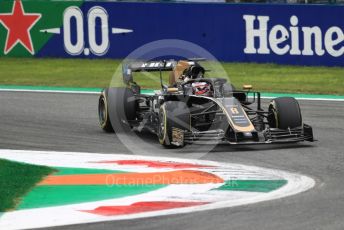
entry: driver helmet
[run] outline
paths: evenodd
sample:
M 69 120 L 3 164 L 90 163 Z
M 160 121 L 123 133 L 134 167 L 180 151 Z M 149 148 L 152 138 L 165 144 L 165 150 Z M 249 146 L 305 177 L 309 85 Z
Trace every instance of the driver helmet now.
M 205 82 L 195 82 L 193 83 L 192 84 L 192 90 L 194 95 L 207 96 L 211 96 L 211 87 L 209 83 Z

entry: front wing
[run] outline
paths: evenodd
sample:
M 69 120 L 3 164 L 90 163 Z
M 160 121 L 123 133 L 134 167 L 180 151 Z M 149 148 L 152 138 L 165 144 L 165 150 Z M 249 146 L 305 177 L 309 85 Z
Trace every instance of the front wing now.
M 189 132 L 184 133 L 184 143 L 209 144 L 225 144 L 242 145 L 263 144 L 286 143 L 292 143 L 306 141 L 314 142 L 312 127 L 304 123 L 303 127 L 292 129 L 285 130 L 281 129 L 273 128 L 268 128 L 263 131 L 258 133 L 258 139 L 253 139 L 249 137 L 246 138 L 241 136 L 241 138 L 231 139 L 226 135 L 224 131 L 220 129 L 208 131 L 200 132 L 195 131 Z

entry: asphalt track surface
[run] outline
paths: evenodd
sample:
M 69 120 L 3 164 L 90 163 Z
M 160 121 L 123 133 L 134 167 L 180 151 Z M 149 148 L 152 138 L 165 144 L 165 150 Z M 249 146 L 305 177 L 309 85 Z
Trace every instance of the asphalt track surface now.
M 262 229 L 266 230 L 309 229 L 344 229 L 344 150 L 343 146 L 344 136 L 344 102 L 314 101 L 300 101 L 304 121 L 312 125 L 318 142 L 312 143 L 289 144 L 280 146 L 255 146 L 245 147 L 219 146 L 200 159 L 260 166 L 301 173 L 310 176 L 316 180 L 316 186 L 308 191 L 291 197 L 244 206 L 192 213 L 150 218 L 58 227 L 52 229 L 86 230 L 91 229 L 121 229 L 126 230 L 151 229 L 191 229 L 198 230 L 202 229 L 220 230 L 239 229 L 249 230 Z M 0 92 L 0 148 L 7 149 L 48 150 L 107 153 L 126 153 L 131 154 L 115 135 L 103 133 L 98 127 L 97 108 L 98 95 L 39 93 Z M 154 145 L 158 145 L 156 137 L 146 134 L 144 139 Z M 182 159 L 184 151 L 193 151 L 189 147 L 184 150 L 176 150 Z M 165 157 L 163 148 L 160 153 L 154 153 Z

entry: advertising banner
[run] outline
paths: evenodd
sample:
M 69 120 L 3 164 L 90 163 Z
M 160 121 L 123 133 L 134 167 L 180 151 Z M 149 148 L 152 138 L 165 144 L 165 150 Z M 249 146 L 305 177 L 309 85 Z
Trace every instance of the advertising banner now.
M 16 1 L 2 0 L 0 4 L 0 56 L 42 57 L 77 58 L 124 58 L 134 50 L 150 42 L 163 39 L 177 39 L 184 40 L 197 44 L 212 53 L 218 60 L 236 62 L 266 62 L 284 64 L 338 66 L 344 66 L 344 18 L 344 6 L 310 5 L 236 4 L 202 3 L 197 4 L 189 3 L 153 3 L 131 2 L 85 1 L 15 0 Z

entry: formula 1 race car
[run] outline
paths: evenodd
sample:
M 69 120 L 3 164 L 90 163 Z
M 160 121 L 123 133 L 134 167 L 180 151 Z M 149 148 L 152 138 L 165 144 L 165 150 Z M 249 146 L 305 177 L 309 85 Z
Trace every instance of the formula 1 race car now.
M 300 108 L 297 100 L 291 97 L 282 97 L 271 100 L 267 111 L 262 109 L 260 93 L 251 91 L 252 87 L 248 85 L 244 86 L 244 90 L 237 90 L 223 78 L 209 78 L 204 76 L 206 71 L 200 64 L 200 60 L 192 59 L 188 60 L 182 60 L 135 62 L 123 65 L 123 80 L 125 87 L 112 87 L 104 89 L 100 95 L 98 108 L 100 127 L 107 132 L 120 132 L 124 129 L 140 131 L 146 129 L 157 135 L 160 143 L 166 147 L 181 147 L 186 144 L 195 143 L 259 144 L 266 143 L 282 143 L 306 141 L 313 141 L 313 134 L 311 126 L 303 123 Z M 134 81 L 133 73 L 143 71 L 159 71 L 161 88 L 153 93 L 144 93 L 140 86 Z M 169 71 L 169 86 L 163 84 L 162 71 Z

